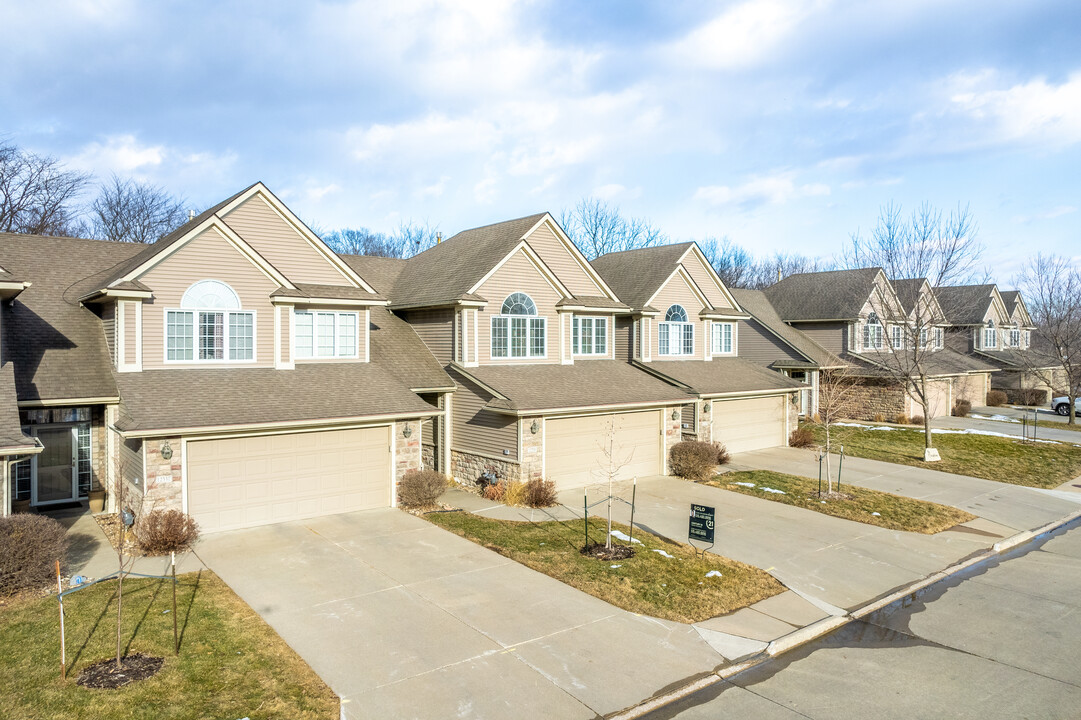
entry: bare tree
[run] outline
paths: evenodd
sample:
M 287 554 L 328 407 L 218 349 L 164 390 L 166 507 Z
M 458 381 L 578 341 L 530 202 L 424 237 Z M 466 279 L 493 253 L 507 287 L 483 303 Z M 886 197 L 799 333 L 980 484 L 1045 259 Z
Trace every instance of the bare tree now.
M 983 248 L 977 237 L 977 226 L 967 207 L 959 207 L 947 216 L 927 202 L 905 217 L 900 206 L 892 203 L 880 209 L 878 222 L 869 236 L 855 232 L 842 260 L 848 268 L 881 267 L 890 281 L 908 281 L 909 295 L 903 307 L 891 307 L 890 298 L 882 298 L 885 337 L 879 352 L 864 353 L 864 357 L 879 367 L 884 374 L 903 389 L 908 397 L 923 408 L 926 460 L 938 460 L 931 431 L 933 385 L 929 380 L 935 373 L 940 347 L 934 330 L 944 327 L 947 318 L 955 316 L 961 308 L 942 306 L 950 301 L 932 292 L 934 288 L 969 282 L 976 277 Z
M 776 252 L 772 255 L 755 262 L 752 270 L 744 281 L 743 287 L 754 289 L 763 289 L 793 274 L 819 272 L 834 269 L 835 263 L 821 258 L 793 253 Z
M 54 157 L 37 155 L 0 141 L 0 232 L 7 232 L 46 235 L 73 235 L 77 226 L 74 204 L 90 183 L 90 175 L 67 169 Z
M 597 198 L 587 197 L 582 199 L 572 208 L 561 213 L 560 224 L 576 243 L 589 260 L 604 254 L 665 244 L 669 242 L 668 236 L 650 221 L 642 218 L 624 218 L 617 207 Z
M 149 244 L 183 224 L 188 218 L 184 201 L 173 196 L 162 188 L 148 183 L 140 183 L 130 179 L 124 180 L 114 174 L 108 182 L 101 185 L 98 197 L 92 202 L 89 209 L 91 227 L 96 238 L 114 241 Z
M 631 462 L 634 452 L 634 446 L 627 449 L 623 443 L 617 442 L 620 426 L 615 420 L 609 419 L 606 424 L 605 432 L 601 442 L 601 448 L 603 460 L 598 462 L 599 467 L 593 471 L 608 483 L 606 548 L 610 550 L 612 546 L 612 517 L 615 480 L 624 468 Z
M 833 489 L 830 461 L 830 456 L 832 445 L 831 429 L 838 421 L 851 418 L 858 408 L 860 382 L 858 378 L 854 377 L 848 368 L 821 369 L 819 379 L 817 423 L 823 427 L 825 438 L 824 448 L 826 463 L 827 495 L 832 495 Z
M 322 238 L 336 252 L 342 254 L 387 257 L 401 257 L 404 248 L 400 237 L 392 237 L 382 233 L 374 232 L 365 227 L 355 228 L 344 228 L 327 234 Z
M 1038 349 L 1046 349 L 1046 353 L 1025 353 L 1032 360 L 1029 370 L 1041 374 L 1041 369 L 1036 366 L 1052 363 L 1060 370 L 1065 381 L 1069 410 L 1068 424 L 1076 423 L 1075 401 L 1081 389 L 1081 272 L 1071 260 L 1061 256 L 1039 254 L 1026 263 L 1017 280 L 1022 290 L 1036 327 Z M 1055 377 L 1042 378 L 1053 388 Z
M 708 237 L 697 243 L 707 260 L 727 287 L 744 288 L 756 270 L 756 262 L 753 256 L 742 247 L 734 243 L 725 235 L 720 238 Z

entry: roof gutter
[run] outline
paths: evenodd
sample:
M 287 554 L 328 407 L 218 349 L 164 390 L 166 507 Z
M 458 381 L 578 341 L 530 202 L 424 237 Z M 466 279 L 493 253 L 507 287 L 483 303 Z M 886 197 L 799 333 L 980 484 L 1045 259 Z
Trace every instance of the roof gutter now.
M 16 405 L 20 408 L 52 407 L 61 406 L 94 405 L 101 404 L 115 404 L 120 402 L 119 396 L 106 396 L 104 397 L 74 398 L 46 399 L 18 401 Z
M 641 409 L 669 407 L 675 405 L 683 405 L 695 399 L 691 397 L 666 400 L 645 401 L 641 402 L 569 407 L 537 408 L 516 409 L 495 407 L 486 404 L 485 409 L 495 413 L 519 417 L 542 415 L 563 415 L 576 414 L 584 412 L 602 412 L 608 410 L 618 410 Z
M 424 411 L 343 418 L 307 420 L 208 426 L 199 426 L 137 430 L 122 430 L 114 425 L 108 427 L 124 438 L 143 438 L 210 435 L 231 432 L 250 434 L 262 431 L 278 431 L 294 429 L 330 429 L 350 425 L 364 425 L 383 424 L 388 421 L 417 419 L 442 415 L 445 410 L 433 408 L 429 411 Z

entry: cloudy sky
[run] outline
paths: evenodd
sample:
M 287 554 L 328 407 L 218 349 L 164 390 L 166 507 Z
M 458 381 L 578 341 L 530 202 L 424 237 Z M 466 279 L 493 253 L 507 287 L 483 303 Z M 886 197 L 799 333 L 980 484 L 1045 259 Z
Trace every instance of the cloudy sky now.
M 613 202 L 627 215 L 647 217 L 678 240 L 723 235 L 757 252 L 788 251 L 830 255 L 857 229 L 873 226 L 880 206 L 892 200 L 910 208 L 925 200 L 946 209 L 968 203 L 999 276 L 1037 249 L 1081 254 L 1081 4 L 1073 0 L 923 0 L 846 2 L 826 0 L 518 2 L 183 2 L 0 0 L 4 40 L 0 53 L 0 136 L 24 148 L 57 156 L 102 178 L 113 172 L 153 181 L 203 207 L 261 179 L 302 217 L 326 229 L 357 225 L 390 232 L 403 220 L 427 221 L 445 233 L 543 210 L 557 213 L 588 194 Z

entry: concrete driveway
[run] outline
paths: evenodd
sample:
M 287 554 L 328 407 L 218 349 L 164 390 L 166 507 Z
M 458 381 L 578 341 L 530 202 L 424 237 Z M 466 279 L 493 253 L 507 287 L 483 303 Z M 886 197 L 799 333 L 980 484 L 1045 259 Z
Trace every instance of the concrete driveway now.
M 669 686 L 725 663 L 693 627 L 627 613 L 399 510 L 376 510 L 209 535 L 197 547 L 202 559 L 279 633 L 342 698 L 345 718 L 590 718 L 623 709 Z
M 969 417 L 943 416 L 932 420 L 932 428 L 955 429 L 969 429 L 1011 435 L 1020 438 L 1025 430 L 1021 418 L 1001 413 L 995 413 L 988 415 L 973 412 Z M 1036 431 L 1037 438 L 1041 440 L 1053 440 L 1064 443 L 1081 444 L 1081 431 L 1066 429 L 1065 422 L 1061 422 L 1062 428 L 1039 426 Z M 1041 413 L 1038 419 L 1042 422 L 1057 418 L 1057 415 Z M 1026 429 L 1031 438 L 1031 426 Z M 1031 412 L 1027 417 L 1031 421 Z

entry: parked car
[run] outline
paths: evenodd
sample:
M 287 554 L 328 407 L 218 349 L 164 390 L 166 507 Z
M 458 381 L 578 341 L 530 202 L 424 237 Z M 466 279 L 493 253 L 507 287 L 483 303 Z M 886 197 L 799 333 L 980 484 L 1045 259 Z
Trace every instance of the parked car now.
M 1069 402 L 1068 397 L 1064 396 L 1053 398 L 1051 404 L 1054 411 L 1059 415 L 1066 416 L 1069 414 Z M 1075 398 L 1075 415 L 1081 416 L 1081 397 Z

